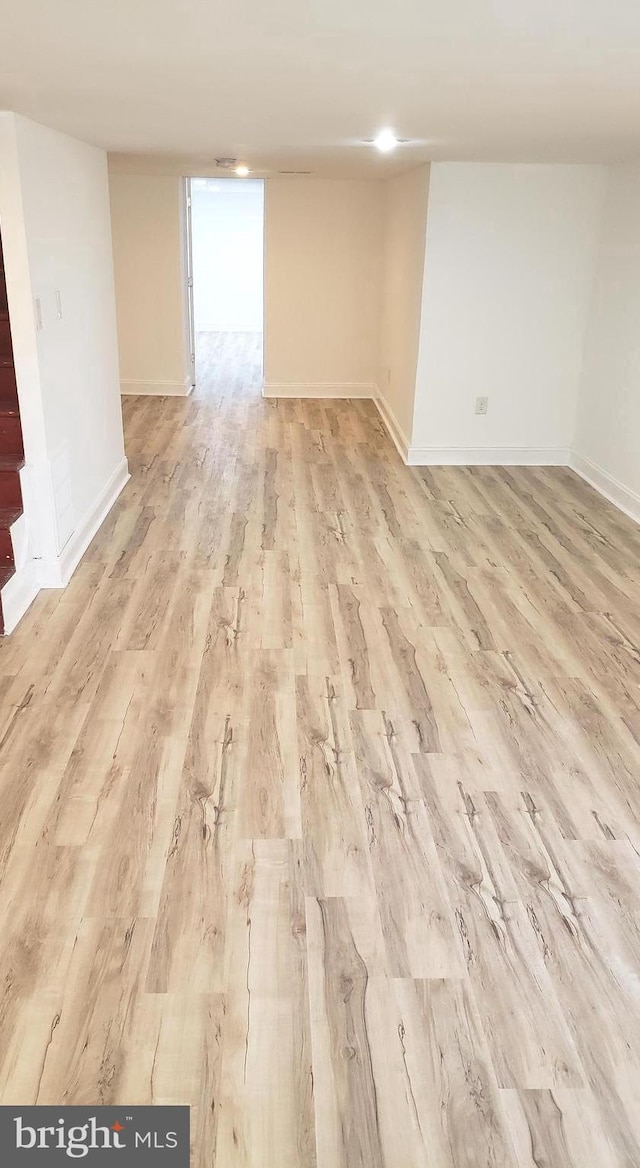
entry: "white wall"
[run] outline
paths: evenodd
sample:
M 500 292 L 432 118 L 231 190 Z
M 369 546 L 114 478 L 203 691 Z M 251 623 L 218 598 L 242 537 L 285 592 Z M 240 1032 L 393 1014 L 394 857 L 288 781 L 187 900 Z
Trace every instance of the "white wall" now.
M 0 114 L 0 210 L 26 462 L 23 478 L 26 514 L 30 524 L 30 554 L 37 563 L 39 584 L 62 584 L 127 478 L 118 379 L 118 362 L 106 155 L 101 151 L 7 112 Z M 34 301 L 40 300 L 42 329 L 36 327 Z M 63 316 L 58 316 L 57 291 Z
M 605 167 L 589 166 L 442 163 L 431 166 L 418 377 L 412 441 L 415 461 L 566 461 L 574 430 L 580 372 L 606 178 Z M 488 415 L 475 415 L 475 398 L 489 396 Z
M 183 395 L 191 391 L 190 345 L 186 324 L 183 184 L 179 176 L 111 173 L 109 178 L 120 361 L 121 392 Z
M 74 527 L 124 457 L 122 420 L 118 389 L 118 358 L 106 159 L 104 152 L 18 117 L 16 123 L 24 215 L 33 295 L 40 298 L 43 328 L 37 334 L 41 390 L 48 449 L 51 461 L 68 459 Z M 56 291 L 60 294 L 62 317 L 58 317 Z
M 263 181 L 247 179 L 193 179 L 192 184 L 192 232 L 195 323 L 196 331 L 228 331 L 263 332 Z
M 380 285 L 382 261 L 383 190 L 381 182 L 285 177 L 265 180 L 265 393 L 352 396 L 373 394 L 379 370 Z
M 577 467 L 624 507 L 640 519 L 640 167 L 617 166 L 610 169 L 591 310 L 588 324 L 580 391 L 574 451 Z
M 428 164 L 384 183 L 383 255 L 381 281 L 381 307 L 379 393 L 388 424 L 392 427 L 403 453 L 409 444 L 414 408 L 425 253 L 425 243 L 429 186 L 429 168 Z

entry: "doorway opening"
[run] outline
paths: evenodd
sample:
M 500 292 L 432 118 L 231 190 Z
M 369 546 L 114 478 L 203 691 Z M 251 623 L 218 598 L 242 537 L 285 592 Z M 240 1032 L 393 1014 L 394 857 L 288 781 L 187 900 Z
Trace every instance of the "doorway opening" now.
M 264 181 L 256 179 L 193 178 L 188 181 L 188 192 L 190 247 L 191 323 L 196 361 L 196 384 L 212 383 L 230 388 L 260 387 L 262 383 L 263 349 L 263 252 L 264 230 Z

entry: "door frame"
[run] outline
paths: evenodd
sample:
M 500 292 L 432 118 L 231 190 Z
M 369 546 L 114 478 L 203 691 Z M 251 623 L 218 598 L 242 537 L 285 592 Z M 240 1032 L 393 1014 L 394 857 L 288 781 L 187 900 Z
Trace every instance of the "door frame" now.
M 196 354 L 195 331 L 193 273 L 192 220 L 192 204 L 191 177 L 186 176 L 182 178 L 184 211 L 183 219 L 184 227 L 184 265 L 186 320 L 187 340 L 189 356 L 191 386 L 195 388 L 196 380 Z
M 184 314 L 191 364 L 191 385 L 195 387 L 196 351 L 193 269 L 192 199 L 192 183 L 194 178 L 207 177 L 218 177 L 222 181 L 230 181 L 219 176 L 203 176 L 197 174 L 193 176 L 183 176 L 182 180 L 184 273 Z M 262 226 L 263 230 L 262 245 L 262 344 L 261 349 L 262 379 L 264 389 L 264 378 L 266 343 L 266 237 L 267 197 L 268 183 L 261 175 L 256 177 L 262 184 Z

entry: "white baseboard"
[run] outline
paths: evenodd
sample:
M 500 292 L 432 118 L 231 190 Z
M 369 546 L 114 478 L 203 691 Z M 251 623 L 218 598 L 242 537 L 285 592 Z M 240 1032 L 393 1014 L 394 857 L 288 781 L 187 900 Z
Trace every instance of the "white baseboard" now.
M 39 590 L 34 560 L 30 560 L 21 567 L 17 567 L 15 572 L 2 589 L 2 607 L 5 635 L 12 633 L 38 594 Z
M 15 569 L 14 574 L 2 589 L 2 602 L 5 634 L 11 634 L 35 598 L 39 590 L 30 544 L 30 531 L 26 513 L 23 512 L 11 526 L 10 531 Z M 24 485 L 24 467 L 20 477 Z
M 503 447 L 491 448 L 423 447 L 411 446 L 407 454 L 407 464 L 413 466 L 448 465 L 542 466 L 567 466 L 569 453 L 567 448 Z
M 381 395 L 374 399 L 384 424 L 399 453 L 406 465 L 414 466 L 463 465 L 495 465 L 499 466 L 554 465 L 564 466 L 568 464 L 569 452 L 567 448 L 503 447 L 493 448 L 423 447 L 412 446 L 389 405 Z
M 182 382 L 158 380 L 137 380 L 133 379 L 121 380 L 120 385 L 121 394 L 125 396 L 133 395 L 164 396 L 187 396 L 192 392 L 193 386 L 189 377 Z
M 262 391 L 264 398 L 281 398 L 358 399 L 375 399 L 377 395 L 377 387 L 374 383 L 362 382 L 352 382 L 336 383 L 332 382 L 312 383 L 293 382 L 289 383 L 264 382 Z
M 570 451 L 568 466 L 603 496 L 636 522 L 640 523 L 640 494 L 629 488 L 597 464 L 575 451 Z
M 63 548 L 56 560 L 35 560 L 38 585 L 44 588 L 58 588 L 66 586 L 84 553 L 130 477 L 126 458 L 123 458 L 112 474 L 97 498 L 76 526 L 72 535 Z
M 463 465 L 527 466 L 568 466 L 619 509 L 640 524 L 640 494 L 625 485 L 608 472 L 585 456 L 567 448 L 506 447 L 490 448 L 412 447 L 387 402 L 379 395 L 375 402 L 384 424 L 402 459 L 408 466 Z
M 408 464 L 409 441 L 393 412 L 390 406 L 382 396 L 378 395 L 375 399 L 375 403 L 384 425 L 388 433 L 395 445 L 404 463 Z

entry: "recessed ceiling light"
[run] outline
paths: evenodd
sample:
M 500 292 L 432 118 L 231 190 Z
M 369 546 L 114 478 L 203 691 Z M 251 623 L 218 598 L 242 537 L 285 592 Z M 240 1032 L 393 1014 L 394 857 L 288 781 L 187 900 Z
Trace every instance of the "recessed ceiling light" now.
M 387 153 L 393 151 L 399 143 L 398 139 L 391 129 L 385 128 L 380 131 L 373 140 L 373 143 L 378 150 L 383 153 Z
M 249 172 L 249 168 L 245 165 L 240 165 L 235 168 L 236 175 L 240 177 L 244 177 L 248 176 Z

